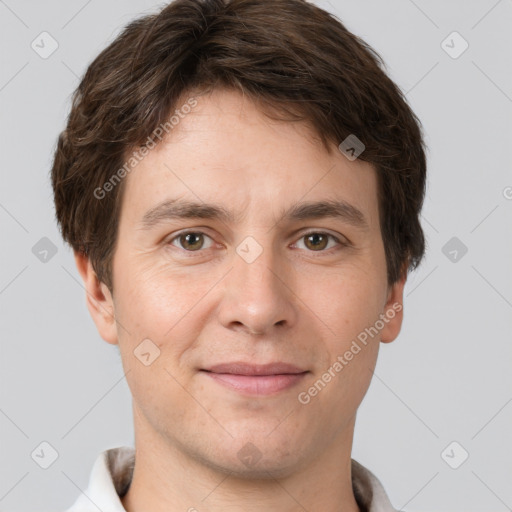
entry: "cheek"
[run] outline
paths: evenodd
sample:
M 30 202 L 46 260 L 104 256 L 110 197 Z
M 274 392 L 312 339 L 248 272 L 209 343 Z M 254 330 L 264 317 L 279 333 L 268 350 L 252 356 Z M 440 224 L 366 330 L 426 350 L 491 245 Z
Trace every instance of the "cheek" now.
M 374 324 L 382 311 L 386 288 L 381 276 L 377 271 L 364 271 L 360 268 L 345 269 L 342 273 L 331 275 L 319 282 L 315 289 L 314 293 L 310 293 L 308 303 L 323 323 L 327 326 L 328 337 L 338 344 L 340 349 L 348 342 L 357 337 L 360 332 Z
M 208 275 L 194 275 L 194 279 L 186 269 L 179 272 L 170 270 L 168 262 L 139 264 L 136 259 L 122 261 L 118 261 L 122 276 L 118 285 L 115 300 L 116 318 L 123 328 L 118 329 L 121 349 L 127 353 L 134 350 L 144 339 L 150 339 L 160 350 L 161 361 L 179 360 L 183 352 L 197 339 L 201 327 L 202 319 L 197 316 L 201 314 L 202 309 L 197 306 L 206 295 L 211 285 Z
M 121 281 L 118 287 L 118 301 L 116 302 L 119 315 L 136 328 L 150 328 L 153 333 L 157 332 L 164 333 L 163 329 L 167 324 L 167 330 L 171 327 L 176 316 L 184 313 L 185 305 L 183 299 L 187 300 L 188 294 L 183 295 L 184 280 L 171 277 L 168 266 L 162 264 L 158 265 L 140 264 L 135 260 L 126 262 L 120 261 L 120 267 L 123 267 Z

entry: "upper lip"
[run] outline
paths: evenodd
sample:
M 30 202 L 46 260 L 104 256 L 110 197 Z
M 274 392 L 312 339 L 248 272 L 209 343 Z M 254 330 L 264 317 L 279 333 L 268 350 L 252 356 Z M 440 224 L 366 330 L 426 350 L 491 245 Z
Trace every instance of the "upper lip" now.
M 258 365 L 248 363 L 239 361 L 236 362 L 224 363 L 214 365 L 208 368 L 204 368 L 204 370 L 215 373 L 233 374 L 250 376 L 253 375 L 258 375 L 262 376 L 266 375 L 295 374 L 303 373 L 307 371 L 300 368 L 292 364 L 281 362 L 274 362 L 266 364 Z

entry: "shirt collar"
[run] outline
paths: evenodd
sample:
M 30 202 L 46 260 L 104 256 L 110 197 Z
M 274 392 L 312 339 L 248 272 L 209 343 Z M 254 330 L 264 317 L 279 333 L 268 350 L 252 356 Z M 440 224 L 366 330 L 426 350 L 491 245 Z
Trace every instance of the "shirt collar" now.
M 73 505 L 64 512 L 96 512 L 100 510 L 104 512 L 126 512 L 120 499 L 127 491 L 131 481 L 135 460 L 135 448 L 122 446 L 106 450 L 99 455 L 95 461 L 91 472 L 88 487 L 79 497 Z M 393 507 L 381 483 L 372 472 L 352 458 L 352 483 L 356 501 L 363 512 L 398 512 Z

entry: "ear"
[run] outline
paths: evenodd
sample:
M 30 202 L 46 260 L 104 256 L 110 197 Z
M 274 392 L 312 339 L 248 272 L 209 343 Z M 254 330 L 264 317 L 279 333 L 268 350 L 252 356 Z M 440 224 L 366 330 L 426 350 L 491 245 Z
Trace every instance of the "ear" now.
M 383 315 L 381 317 L 385 325 L 381 331 L 381 342 L 385 343 L 389 343 L 395 340 L 400 332 L 403 319 L 403 292 L 407 276 L 406 268 L 404 267 L 401 279 L 389 287 L 387 299 L 384 308 Z
M 113 299 L 109 289 L 104 283 L 99 280 L 88 257 L 80 252 L 74 251 L 74 257 L 77 268 L 82 278 L 86 292 L 86 299 L 87 307 L 101 337 L 110 344 L 117 344 L 117 325 L 116 323 Z

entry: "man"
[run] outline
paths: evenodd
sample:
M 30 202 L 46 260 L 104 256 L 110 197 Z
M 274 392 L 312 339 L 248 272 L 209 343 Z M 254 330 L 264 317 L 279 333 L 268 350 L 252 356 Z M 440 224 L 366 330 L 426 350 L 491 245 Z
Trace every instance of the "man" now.
M 57 217 L 64 238 L 74 249 L 76 264 L 86 286 L 88 308 L 103 340 L 118 346 L 132 396 L 136 447 L 115 447 L 100 454 L 92 470 L 89 487 L 68 511 L 284 511 L 373 512 L 394 510 L 378 478 L 351 458 L 356 413 L 370 383 L 380 344 L 396 339 L 403 319 L 403 291 L 408 271 L 421 263 L 425 244 L 419 218 L 425 191 L 426 162 L 420 124 L 394 83 L 381 71 L 378 55 L 328 13 L 303 0 L 176 0 L 156 14 L 134 21 L 91 63 L 75 95 L 66 130 L 60 136 L 52 171 Z

